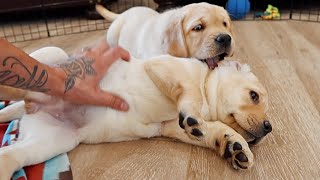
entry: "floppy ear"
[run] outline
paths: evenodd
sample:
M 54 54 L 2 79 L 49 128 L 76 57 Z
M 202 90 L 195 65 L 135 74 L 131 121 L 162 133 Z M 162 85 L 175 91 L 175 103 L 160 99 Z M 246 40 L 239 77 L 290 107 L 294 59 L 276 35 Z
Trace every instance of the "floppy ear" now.
M 183 65 L 175 61 L 159 60 L 155 61 L 151 61 L 146 63 L 145 65 L 145 69 L 150 78 L 153 82 L 159 89 L 161 92 L 171 99 L 176 102 L 183 91 L 183 88 L 181 84 L 183 77 L 182 77 L 185 73 L 183 69 Z M 176 67 L 175 70 L 171 67 Z
M 206 67 L 202 64 L 188 59 L 182 59 L 176 58 L 169 56 L 163 56 L 158 60 L 154 60 L 146 62 L 145 69 L 147 73 L 151 79 L 161 92 L 171 99 L 176 102 L 185 91 L 185 89 L 188 89 L 188 93 L 192 93 L 193 90 L 198 91 L 201 86 L 204 82 L 208 71 Z
M 168 24 L 165 31 L 163 45 L 165 52 L 171 55 L 178 57 L 189 57 L 189 54 L 185 40 L 185 37 L 183 27 L 184 16 L 182 17 L 176 16 L 175 15 L 169 24 L 168 22 Z
M 235 33 L 234 32 L 234 25 L 231 19 L 230 20 L 230 16 L 229 15 L 228 21 L 230 26 L 229 29 L 230 33 L 232 37 L 232 46 L 235 46 L 235 42 L 238 42 L 236 40 L 237 38 Z M 234 47 L 232 53 L 231 51 L 230 57 L 233 57 L 234 53 Z
M 177 106 L 177 110 L 182 113 L 194 117 L 200 117 L 204 118 L 209 119 L 208 108 L 208 104 L 206 98 L 205 88 L 206 82 L 206 77 L 208 76 L 209 72 L 208 68 L 197 60 L 185 59 L 174 58 L 170 58 L 165 60 L 163 59 L 152 61 L 148 61 L 145 65 L 145 69 L 150 78 L 160 91 L 174 102 Z
M 231 20 L 230 18 L 229 20 L 230 28 L 230 32 L 233 37 L 235 36 L 234 30 L 234 26 L 232 21 Z

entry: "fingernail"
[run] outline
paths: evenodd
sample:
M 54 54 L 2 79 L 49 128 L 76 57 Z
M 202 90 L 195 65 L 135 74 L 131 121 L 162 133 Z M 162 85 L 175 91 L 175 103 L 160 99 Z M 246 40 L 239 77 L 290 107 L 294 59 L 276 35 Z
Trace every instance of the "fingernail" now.
M 126 111 L 129 109 L 129 105 L 127 103 L 123 102 L 123 104 L 122 102 L 120 106 L 121 110 Z

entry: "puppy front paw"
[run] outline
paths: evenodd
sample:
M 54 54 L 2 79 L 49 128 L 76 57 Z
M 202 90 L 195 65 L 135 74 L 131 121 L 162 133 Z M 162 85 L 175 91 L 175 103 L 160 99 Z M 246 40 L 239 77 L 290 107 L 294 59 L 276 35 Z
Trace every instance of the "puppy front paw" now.
M 27 114 L 32 114 L 38 112 L 40 108 L 40 105 L 36 103 L 28 101 L 25 101 L 25 109 Z
M 186 116 L 182 113 L 180 111 L 179 116 L 179 126 L 183 129 L 184 129 L 188 136 L 193 139 L 200 140 L 202 139 L 204 135 L 204 131 L 202 127 L 203 122 L 204 121 L 199 118 L 196 118 L 192 116 Z
M 0 179 L 3 180 L 10 180 L 13 173 L 18 164 L 17 163 L 12 157 L 2 152 L 2 148 L 1 147 L 0 154 Z
M 238 135 L 230 135 L 226 134 L 224 138 L 226 143 L 221 152 L 223 152 L 223 157 L 229 161 L 231 161 L 232 166 L 236 169 L 239 170 L 249 169 L 253 164 L 253 159 L 254 157 L 247 143 L 248 142 L 245 142 L 243 138 L 239 138 Z

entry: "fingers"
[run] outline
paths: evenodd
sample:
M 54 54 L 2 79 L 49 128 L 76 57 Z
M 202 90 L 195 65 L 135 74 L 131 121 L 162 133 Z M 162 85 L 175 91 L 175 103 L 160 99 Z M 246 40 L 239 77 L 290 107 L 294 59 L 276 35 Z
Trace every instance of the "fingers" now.
M 118 47 L 116 48 L 117 50 L 120 54 L 120 58 L 126 61 L 129 61 L 130 60 L 130 56 L 129 52 L 121 47 Z
M 99 45 L 100 52 L 104 52 L 108 50 L 110 48 L 108 42 L 107 44 L 106 40 L 103 40 Z
M 109 49 L 109 47 L 108 43 L 104 40 L 102 41 L 92 48 L 93 51 L 98 51 L 99 54 L 102 54 Z
M 102 103 L 98 105 L 102 105 L 110 107 L 117 110 L 123 111 L 127 111 L 129 110 L 129 106 L 126 102 L 126 101 L 119 97 L 110 93 L 106 92 L 105 92 L 101 90 L 99 94 L 101 94 L 96 96 L 98 99 L 99 97 L 99 102 Z
M 112 48 L 110 49 L 106 52 L 105 52 L 104 56 L 107 58 L 115 59 L 116 60 L 120 58 L 126 61 L 129 61 L 130 60 L 130 56 L 129 52 L 120 47 L 115 47 L 117 48 Z
M 119 47 L 116 48 L 112 48 L 108 50 L 108 51 L 104 53 L 103 57 L 100 57 L 104 59 L 102 60 L 100 60 L 98 67 L 101 68 L 101 67 L 105 67 L 106 69 L 117 60 L 120 58 L 123 58 L 128 61 L 130 58 L 130 57 L 129 53 L 125 50 Z

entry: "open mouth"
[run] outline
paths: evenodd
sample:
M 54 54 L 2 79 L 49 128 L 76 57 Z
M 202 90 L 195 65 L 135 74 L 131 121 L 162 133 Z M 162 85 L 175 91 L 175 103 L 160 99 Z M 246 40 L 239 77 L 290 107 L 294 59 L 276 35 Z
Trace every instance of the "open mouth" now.
M 209 69 L 213 70 L 216 67 L 218 67 L 218 62 L 222 61 L 223 60 L 226 55 L 227 57 L 227 53 L 223 53 L 218 55 L 217 56 L 205 59 L 200 59 L 200 61 L 204 62 L 208 65 Z
M 246 135 L 245 135 L 247 143 L 250 145 L 256 145 L 262 140 L 264 136 L 257 136 L 253 134 L 247 130 L 243 128 L 244 132 L 245 130 Z M 230 117 L 234 119 L 233 120 L 237 122 L 233 113 L 232 114 L 231 112 Z M 238 123 L 237 124 L 241 127 Z
M 253 145 L 255 145 L 259 143 L 262 139 L 262 137 L 259 137 L 253 136 L 253 139 L 249 141 L 248 140 L 248 144 Z

